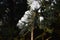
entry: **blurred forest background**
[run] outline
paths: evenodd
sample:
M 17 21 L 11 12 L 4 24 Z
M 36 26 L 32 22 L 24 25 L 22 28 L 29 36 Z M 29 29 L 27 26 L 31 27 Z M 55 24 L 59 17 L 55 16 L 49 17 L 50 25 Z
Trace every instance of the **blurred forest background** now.
M 29 9 L 30 8 L 26 8 L 28 7 L 27 2 L 27 0 L 0 0 L 0 40 L 31 40 L 31 38 L 30 34 L 31 36 L 30 32 L 26 32 L 28 33 L 24 34 L 25 36 L 24 37 L 19 34 L 21 30 L 16 26 L 16 23 L 17 25 L 19 18 L 20 20 L 23 15 L 24 15 L 25 11 Z M 39 29 L 38 26 L 35 30 L 34 28 L 34 40 L 42 40 L 46 39 L 47 40 L 46 38 L 50 37 L 49 36 L 53 38 L 49 39 L 50 40 L 60 40 L 60 0 L 56 0 L 57 4 L 53 4 L 56 6 L 54 6 L 55 10 L 54 8 L 54 14 L 52 14 L 56 17 L 54 19 L 56 20 L 52 23 L 53 24 L 49 26 L 55 30 L 53 30 L 54 32 L 52 34 L 48 33 L 45 33 L 47 34 L 43 37 L 45 38 L 41 38 L 44 36 L 41 37 L 39 36 L 44 34 L 44 31 Z M 45 6 L 49 6 L 50 2 L 49 0 L 49 2 L 45 1 L 44 0 L 43 5 L 46 4 Z M 47 14 L 43 14 L 44 18 Z M 42 11 L 43 10 L 44 7 L 42 7 Z M 47 13 L 49 13 L 48 9 L 49 10 L 47 7 L 48 11 L 47 9 L 48 12 Z M 47 12 L 44 12 L 45 13 Z M 41 15 L 42 15 L 42 14 L 41 13 Z M 51 19 L 51 21 L 52 21 L 52 20 Z M 43 13 L 43 12 L 42 12 L 42 13 Z
M 18 21 L 24 14 L 24 13 L 27 9 L 27 3 L 26 2 L 28 1 L 24 0 L 0 0 L 0 40 L 13 40 L 14 38 L 15 37 L 20 36 L 18 34 L 20 30 L 16 27 L 16 25 Z

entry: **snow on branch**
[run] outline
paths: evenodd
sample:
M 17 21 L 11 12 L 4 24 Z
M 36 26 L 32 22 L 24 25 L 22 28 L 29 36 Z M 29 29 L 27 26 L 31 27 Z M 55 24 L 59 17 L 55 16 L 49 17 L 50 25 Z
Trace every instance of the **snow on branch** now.
M 32 15 L 35 15 L 31 12 L 38 9 L 39 9 L 41 5 L 39 0 L 27 0 L 29 7 L 30 5 L 30 10 L 26 11 L 23 17 L 18 21 L 17 26 L 21 29 L 26 26 L 28 26 L 28 23 L 32 21 Z M 40 21 L 43 20 L 43 17 L 40 17 Z M 41 10 L 37 11 L 40 12 L 40 11 Z

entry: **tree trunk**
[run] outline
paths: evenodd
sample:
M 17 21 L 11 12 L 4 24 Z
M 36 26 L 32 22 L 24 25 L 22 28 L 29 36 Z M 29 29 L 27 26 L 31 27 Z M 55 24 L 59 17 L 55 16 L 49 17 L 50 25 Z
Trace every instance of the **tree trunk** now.
M 34 34 L 33 36 L 34 32 L 34 27 L 30 27 L 32 28 L 31 31 L 31 40 L 33 40 Z

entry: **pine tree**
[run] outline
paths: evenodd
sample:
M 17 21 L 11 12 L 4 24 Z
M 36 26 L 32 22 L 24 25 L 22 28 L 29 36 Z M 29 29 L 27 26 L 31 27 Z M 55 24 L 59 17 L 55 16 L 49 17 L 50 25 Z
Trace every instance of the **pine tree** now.
M 44 36 L 48 33 L 49 33 L 49 36 L 45 39 L 48 40 L 53 36 L 51 36 L 53 33 L 54 27 L 53 29 L 53 24 L 56 23 L 57 19 L 57 14 L 56 16 L 55 10 L 56 12 L 59 8 L 59 6 L 57 7 L 55 6 L 60 4 L 57 4 L 57 1 L 55 0 L 27 0 L 28 2 L 28 7 L 30 7 L 28 11 L 26 11 L 24 15 L 19 21 L 17 25 L 17 27 L 18 25 L 21 30 L 22 28 L 22 32 L 19 33 L 21 33 L 28 30 L 29 31 L 31 32 L 31 40 L 34 40 L 33 38 L 33 30 L 38 27 L 43 30 L 43 32 L 40 36 L 36 37 L 37 38 L 35 40 L 37 39 L 38 37 L 39 39 L 41 35 L 42 39 L 43 40 L 45 40 Z M 22 33 L 22 35 L 23 35 L 23 34 Z M 57 9 L 57 10 L 56 10 L 56 9 Z

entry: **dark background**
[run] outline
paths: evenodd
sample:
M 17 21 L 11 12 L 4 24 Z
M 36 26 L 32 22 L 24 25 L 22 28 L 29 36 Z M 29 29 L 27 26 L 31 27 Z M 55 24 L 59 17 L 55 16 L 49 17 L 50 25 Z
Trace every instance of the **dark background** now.
M 0 37 L 2 37 L 2 39 L 0 40 L 9 40 L 7 39 L 11 37 L 12 38 L 17 36 L 19 32 L 19 30 L 16 25 L 18 21 L 24 14 L 24 13 L 27 9 L 27 1 L 25 0 L 0 0 L 0 21 L 2 21 L 2 25 L 0 25 Z M 7 13 L 6 11 L 7 9 Z M 12 40 L 12 39 L 11 38 L 11 40 Z

